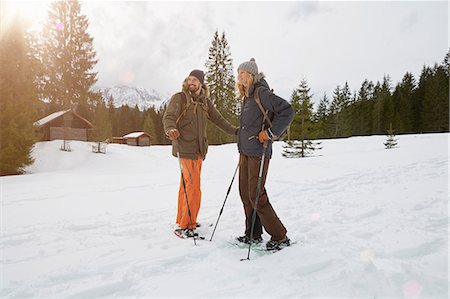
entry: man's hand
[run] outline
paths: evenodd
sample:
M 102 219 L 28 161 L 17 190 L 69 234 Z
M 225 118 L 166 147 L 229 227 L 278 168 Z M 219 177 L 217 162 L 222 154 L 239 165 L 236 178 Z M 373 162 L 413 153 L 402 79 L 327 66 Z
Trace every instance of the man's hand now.
M 176 129 L 173 129 L 169 130 L 166 134 L 170 140 L 175 141 L 180 135 L 179 131 Z
M 268 130 L 264 130 L 262 131 L 258 134 L 258 138 L 261 143 L 265 143 L 264 142 L 271 139 L 271 137 L 270 137 L 268 132 L 266 131 Z

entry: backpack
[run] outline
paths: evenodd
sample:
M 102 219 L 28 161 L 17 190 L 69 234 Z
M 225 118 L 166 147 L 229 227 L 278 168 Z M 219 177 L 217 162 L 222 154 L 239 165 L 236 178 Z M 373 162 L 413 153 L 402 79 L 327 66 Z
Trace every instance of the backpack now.
M 176 120 L 176 124 L 180 123 L 179 122 L 184 116 L 192 103 L 193 102 L 191 97 L 189 95 L 189 99 L 188 101 L 188 96 L 184 90 L 183 92 L 182 90 L 181 95 L 184 100 L 185 104 L 184 109 L 180 114 Z M 208 103 L 209 99 L 205 97 L 205 103 L 201 105 L 202 109 L 206 112 L 208 119 L 209 117 L 209 105 Z M 198 105 L 198 102 L 195 104 Z

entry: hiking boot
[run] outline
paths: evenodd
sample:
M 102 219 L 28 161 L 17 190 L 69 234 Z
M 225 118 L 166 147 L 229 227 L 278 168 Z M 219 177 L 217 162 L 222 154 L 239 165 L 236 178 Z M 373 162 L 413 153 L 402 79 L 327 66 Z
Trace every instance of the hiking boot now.
M 250 244 L 250 238 L 248 236 L 244 235 L 244 236 L 237 237 L 236 240 L 241 243 Z M 252 241 L 252 244 L 258 244 L 262 242 L 263 241 L 262 237 L 258 236 L 260 237 L 254 237 Z
M 175 232 L 175 234 L 183 238 L 189 238 L 194 237 L 198 235 L 199 234 L 195 233 L 193 229 L 176 229 Z
M 277 240 L 271 240 L 266 243 L 266 249 L 270 251 L 275 251 L 280 250 L 286 247 L 290 246 L 290 240 L 287 236 L 283 239 L 285 240 L 275 241 Z

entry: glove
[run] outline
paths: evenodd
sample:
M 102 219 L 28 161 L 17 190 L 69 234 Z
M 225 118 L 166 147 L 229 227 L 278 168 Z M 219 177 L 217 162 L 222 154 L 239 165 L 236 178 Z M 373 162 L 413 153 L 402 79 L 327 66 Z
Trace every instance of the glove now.
M 259 133 L 258 136 L 259 141 L 262 143 L 266 142 L 268 140 L 276 140 L 277 138 L 277 136 L 273 134 L 273 133 L 270 127 L 268 130 L 264 130 Z
M 166 134 L 170 140 L 175 141 L 180 135 L 179 131 L 176 129 L 173 129 L 169 130 Z
M 267 130 L 265 130 L 261 131 L 258 135 L 258 138 L 261 143 L 263 143 L 268 140 L 271 140 L 271 136 L 270 138 L 269 133 Z

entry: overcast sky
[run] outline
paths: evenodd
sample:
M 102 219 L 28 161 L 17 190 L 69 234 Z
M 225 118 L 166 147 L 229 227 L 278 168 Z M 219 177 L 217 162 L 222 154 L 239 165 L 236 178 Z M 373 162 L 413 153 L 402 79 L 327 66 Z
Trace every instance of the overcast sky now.
M 293 89 L 305 78 L 317 103 L 325 91 L 330 99 L 335 86 L 348 82 L 352 91 L 359 89 L 363 80 L 381 81 L 386 73 L 390 75 L 394 84 L 400 81 L 407 70 L 417 78 L 424 64 L 430 66 L 442 62 L 449 46 L 448 35 L 448 19 L 449 9 L 447 1 L 433 2 L 427 1 L 345 2 L 166 2 L 128 1 L 123 2 L 83 1 L 82 12 L 88 16 L 90 23 L 89 31 L 94 38 L 94 44 L 99 61 L 97 65 L 99 88 L 123 84 L 154 89 L 166 96 L 179 91 L 183 78 L 194 68 L 204 69 L 214 31 L 225 32 L 230 46 L 235 72 L 239 64 L 254 57 L 260 70 L 265 73 L 270 86 L 282 97 L 289 99 Z M 48 4 L 40 5 L 44 11 Z

